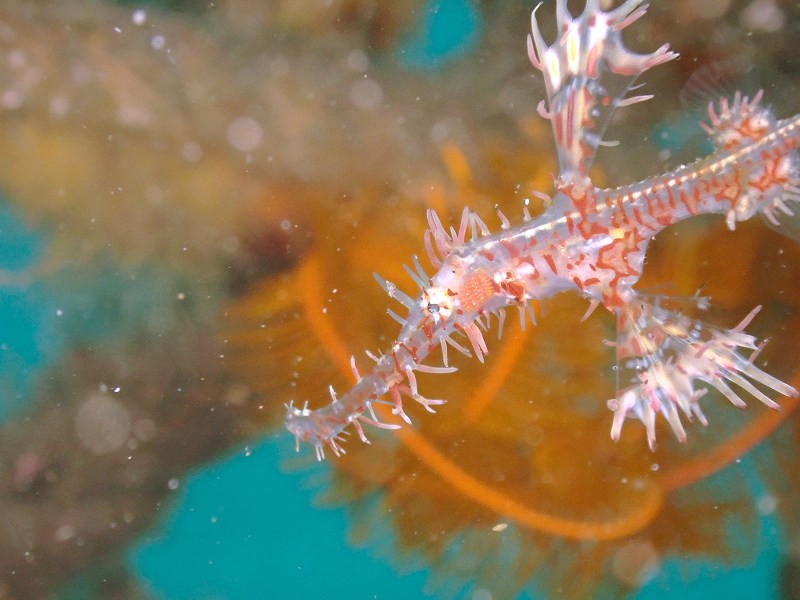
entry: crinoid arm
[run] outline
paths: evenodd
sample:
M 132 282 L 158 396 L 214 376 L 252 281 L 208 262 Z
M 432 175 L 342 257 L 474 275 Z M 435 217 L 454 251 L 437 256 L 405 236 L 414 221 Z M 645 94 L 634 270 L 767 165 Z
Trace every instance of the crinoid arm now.
M 645 14 L 647 6 L 642 0 L 628 0 L 618 7 L 608 12 L 600 11 L 599 0 L 588 0 L 582 14 L 576 18 L 569 13 L 566 0 L 556 0 L 556 11 L 558 38 L 550 47 L 545 43 L 538 24 L 535 8 L 531 16 L 532 34 L 528 36 L 528 54 L 532 65 L 543 72 L 547 91 L 547 106 L 543 101 L 539 106 L 539 113 L 551 122 L 558 153 L 561 178 L 565 181 L 579 182 L 586 178 L 598 146 L 614 144 L 601 141 L 606 128 L 616 108 L 649 99 L 650 95 L 625 96 L 640 75 L 650 68 L 678 57 L 666 44 L 650 54 L 637 54 L 626 48 L 621 37 L 621 31 Z
M 716 389 L 738 408 L 747 406 L 731 383 L 775 410 L 780 406 L 760 389 L 757 384 L 784 396 L 797 397 L 797 390 L 759 368 L 754 362 L 762 347 L 745 329 L 760 310 L 760 306 L 755 308 L 735 327 L 725 330 L 692 319 L 681 312 L 664 307 L 659 300 L 652 301 L 640 298 L 621 309 L 618 319 L 617 359 L 621 390 L 607 405 L 614 413 L 611 436 L 615 441 L 619 439 L 624 421 L 629 415 L 637 418 L 645 425 L 650 450 L 655 449 L 657 415 L 663 416 L 681 443 L 687 439 L 681 417 L 691 420 L 695 418 L 704 426 L 708 424 L 699 402 L 707 391 L 705 384 Z M 743 355 L 742 350 L 750 350 L 749 356 Z

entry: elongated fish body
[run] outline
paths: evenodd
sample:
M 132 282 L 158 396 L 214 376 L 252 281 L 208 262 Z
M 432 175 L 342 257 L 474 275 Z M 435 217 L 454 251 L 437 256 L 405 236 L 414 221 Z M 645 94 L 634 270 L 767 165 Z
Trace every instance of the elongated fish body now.
M 760 346 L 744 329 L 759 310 L 758 306 L 734 329 L 724 330 L 691 320 L 656 298 L 640 295 L 632 288 L 640 278 L 649 240 L 665 227 L 700 214 L 724 214 L 729 228 L 760 213 L 776 225 L 780 214 L 793 215 L 791 203 L 800 201 L 800 167 L 796 153 L 800 138 L 800 115 L 779 122 L 760 102 L 761 92 L 751 99 L 738 95 L 709 106 L 709 123 L 703 125 L 715 149 L 710 156 L 655 177 L 614 189 L 601 189 L 593 185 L 588 172 L 615 109 L 649 99 L 651 95 L 624 97 L 642 72 L 678 56 L 665 45 L 651 54 L 640 55 L 625 49 L 620 32 L 646 13 L 642 0 L 628 0 L 612 11 L 600 11 L 597 0 L 589 0 L 581 16 L 571 16 L 564 0 L 556 1 L 558 37 L 552 45 L 545 44 L 533 10 L 527 51 L 533 66 L 543 72 L 548 98 L 539 105 L 539 114 L 551 122 L 559 160 L 556 192 L 543 213 L 532 220 L 525 206 L 523 222 L 515 226 L 498 210 L 502 228 L 493 234 L 480 217 L 465 207 L 458 229 L 446 230 L 436 214 L 429 210 L 424 246 L 435 273 L 428 277 L 416 257 L 408 272 L 420 288 L 417 298 L 408 297 L 393 284 L 376 277 L 385 290 L 409 312 L 397 317 L 402 329 L 392 345 L 363 376 L 351 361 L 357 383 L 340 397 L 330 388 L 331 404 L 316 410 L 288 405 L 285 426 L 300 441 L 312 444 L 321 460 L 326 445 L 337 455 L 343 451 L 340 434 L 351 424 L 363 442 L 368 442 L 361 423 L 394 430 L 399 424 L 380 422 L 371 407 L 376 401 L 392 403 L 394 415 L 410 423 L 403 409 L 403 398 L 411 398 L 432 412 L 443 400 L 425 398 L 418 390 L 415 372 L 448 373 L 448 348 L 482 359 L 487 350 L 482 331 L 495 314 L 502 332 L 507 307 L 518 306 L 523 327 L 531 300 L 539 300 L 564 291 L 578 291 L 590 301 L 590 311 L 599 304 L 616 314 L 618 327 L 616 350 L 624 384 L 607 406 L 614 412 L 610 437 L 618 440 L 625 417 L 636 417 L 645 424 L 651 449 L 655 447 L 655 421 L 660 413 L 680 440 L 686 439 L 681 417 L 707 422 L 698 402 L 706 390 L 698 381 L 715 388 L 738 407 L 744 403 L 728 383 L 733 383 L 772 408 L 779 406 L 753 382 L 780 394 L 794 396 L 799 392 L 753 365 Z M 424 359 L 440 348 L 444 366 L 427 366 Z M 752 351 L 747 358 L 740 349 Z

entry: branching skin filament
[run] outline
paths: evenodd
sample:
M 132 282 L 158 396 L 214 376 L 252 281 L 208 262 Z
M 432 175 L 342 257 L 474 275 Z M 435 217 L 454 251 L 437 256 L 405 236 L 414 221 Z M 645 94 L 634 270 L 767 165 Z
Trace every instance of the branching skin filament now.
M 707 422 L 699 402 L 710 385 L 738 407 L 745 404 L 730 383 L 774 409 L 779 406 L 754 383 L 783 396 L 798 396 L 797 390 L 758 368 L 753 362 L 762 346 L 744 330 L 761 307 L 757 307 L 729 331 L 693 321 L 658 298 L 640 294 L 632 288 L 640 278 L 649 240 L 668 225 L 703 214 L 723 214 L 730 229 L 759 213 L 776 225 L 781 214 L 793 215 L 791 204 L 800 201 L 800 167 L 796 151 L 800 138 L 800 115 L 780 121 L 760 104 L 761 92 L 751 99 L 739 94 L 709 106 L 709 123 L 703 125 L 715 148 L 710 156 L 662 175 L 615 189 L 598 189 L 589 178 L 590 168 L 605 131 L 615 109 L 650 99 L 648 95 L 625 96 L 641 73 L 678 56 L 665 45 L 650 54 L 639 55 L 625 48 L 620 32 L 645 14 L 644 0 L 627 0 L 613 11 L 600 11 L 598 0 L 589 0 L 580 16 L 571 16 L 564 0 L 556 0 L 557 38 L 550 46 L 542 38 L 534 9 L 527 43 L 529 60 L 544 76 L 548 97 L 538 105 L 539 114 L 551 122 L 560 165 L 555 194 L 547 209 L 533 220 L 525 208 L 522 224 L 514 225 L 498 210 L 502 228 L 493 234 L 479 216 L 465 207 L 458 229 L 446 230 L 436 213 L 429 210 L 424 246 L 435 274 L 428 276 L 415 256 L 413 268 L 406 268 L 421 290 L 415 300 L 376 275 L 386 292 L 409 312 L 405 317 L 394 315 L 402 327 L 392 346 L 362 375 L 351 361 L 357 384 L 340 397 L 330 388 L 331 404 L 316 410 L 288 405 L 285 425 L 298 441 L 312 444 L 321 460 L 326 445 L 337 455 L 343 452 L 340 434 L 351 424 L 361 440 L 368 443 L 362 423 L 392 430 L 400 425 L 379 421 L 372 407 L 376 401 L 392 403 L 394 414 L 409 423 L 402 400 L 409 397 L 431 411 L 444 400 L 425 398 L 418 389 L 415 372 L 447 373 L 449 348 L 482 360 L 487 351 L 482 331 L 494 314 L 501 332 L 508 307 L 517 306 L 524 328 L 530 303 L 572 289 L 590 300 L 589 312 L 600 304 L 617 316 L 616 352 L 623 384 L 608 406 L 613 412 L 611 438 L 618 440 L 625 418 L 636 417 L 644 424 L 651 450 L 655 448 L 656 418 L 661 414 L 680 441 L 687 439 L 682 418 Z M 443 366 L 425 365 L 426 357 L 441 348 Z

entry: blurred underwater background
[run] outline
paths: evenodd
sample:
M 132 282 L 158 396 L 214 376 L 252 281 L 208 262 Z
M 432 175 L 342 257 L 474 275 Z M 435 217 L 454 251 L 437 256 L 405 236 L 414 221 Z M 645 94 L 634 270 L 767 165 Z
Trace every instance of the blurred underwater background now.
M 371 447 L 354 440 L 343 458 L 317 463 L 309 447 L 298 454 L 282 425 L 284 402 L 324 404 L 330 383 L 342 390 L 350 379 L 349 357 L 388 347 L 398 327 L 385 313 L 390 301 L 371 277 L 374 271 L 412 291 L 402 266 L 423 249 L 426 207 L 452 223 L 468 205 L 496 229 L 495 204 L 518 224 L 523 198 L 541 210 L 533 191 L 550 192 L 557 165 L 549 129 L 535 111 L 545 89 L 524 52 L 532 3 L 518 0 L 243 0 L 135 2 L 87 0 L 0 1 L 0 599 L 211 599 L 618 598 L 800 598 L 800 420 L 790 399 L 775 413 L 755 403 L 741 412 L 708 393 L 709 428 L 692 425 L 685 446 L 660 430 L 658 452 L 648 452 L 643 428 L 628 424 L 619 443 L 610 442 L 607 401 L 614 393 L 613 317 L 599 310 L 581 324 L 586 301 L 563 293 L 536 307 L 537 328 L 508 323 L 502 341 L 491 339 L 485 366 L 456 356 L 457 374 L 420 377 L 432 397 L 449 400 L 434 416 L 409 408 L 414 428 L 370 433 Z M 609 132 L 621 145 L 601 151 L 594 177 L 599 185 L 617 185 L 669 169 L 709 151 L 698 123 L 709 100 L 738 88 L 751 95 L 760 87 L 780 118 L 798 112 L 800 7 L 784 0 L 681 0 L 654 4 L 626 40 L 642 53 L 668 42 L 682 57 L 644 75 L 654 100 L 622 111 Z M 697 218 L 666 231 L 651 244 L 640 289 L 688 297 L 700 289 L 714 302 L 703 320 L 732 327 L 756 305 L 764 307 L 752 327 L 758 338 L 770 338 L 758 364 L 797 387 L 800 375 L 800 217 L 775 228 L 749 221 L 728 232 L 723 219 Z M 540 23 L 553 22 L 553 1 L 540 7 Z

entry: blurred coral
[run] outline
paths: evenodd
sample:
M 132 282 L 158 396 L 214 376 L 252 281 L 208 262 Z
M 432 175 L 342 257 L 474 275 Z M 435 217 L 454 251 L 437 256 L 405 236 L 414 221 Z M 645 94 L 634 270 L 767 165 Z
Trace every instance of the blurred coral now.
M 172 330 L 167 338 L 135 337 L 122 344 L 110 343 L 69 353 L 39 386 L 34 399 L 36 409 L 23 420 L 11 420 L 2 426 L 0 453 L 0 598 L 44 598 L 82 568 L 108 569 L 114 567 L 126 542 L 152 524 L 160 507 L 190 467 L 212 457 L 254 432 L 244 427 L 247 395 L 225 375 L 218 342 L 193 330 Z
M 136 262 L 158 255 L 165 266 L 204 271 L 237 251 L 236 236 L 241 212 L 258 208 L 274 225 L 293 218 L 296 208 L 310 201 L 296 185 L 328 186 L 316 201 L 348 195 L 348 182 L 378 181 L 387 186 L 396 186 L 418 161 L 421 149 L 406 139 L 418 126 L 394 92 L 404 88 L 391 85 L 392 74 L 376 72 L 358 27 L 309 33 L 280 28 L 284 18 L 273 24 L 281 34 L 236 35 L 234 31 L 151 8 L 126 8 L 103 3 L 43 2 L 21 6 L 10 1 L 5 9 L 0 39 L 0 122 L 2 126 L 0 183 L 30 222 L 45 225 L 52 235 L 51 262 L 109 255 Z M 295 193 L 271 194 L 266 204 L 264 190 L 282 182 Z M 298 14 L 318 14 L 310 5 L 306 13 L 295 7 Z M 330 20 L 335 21 L 336 10 L 329 6 Z M 393 176 L 382 165 L 394 164 Z M 269 10 L 284 11 L 280 2 Z

